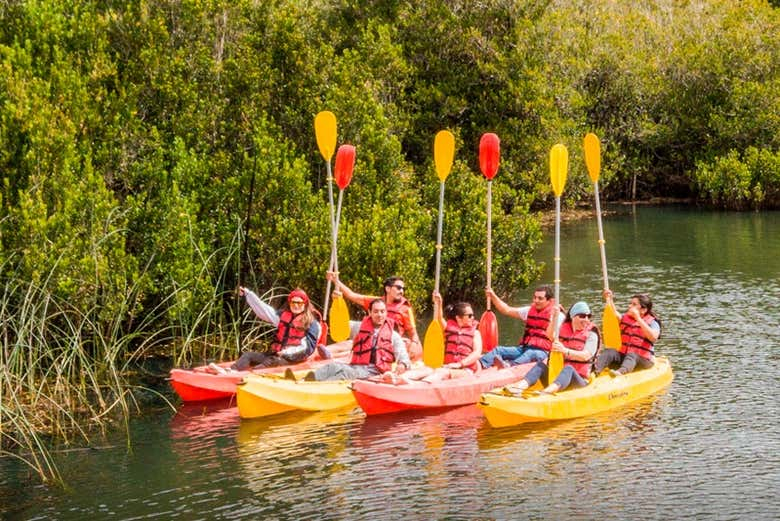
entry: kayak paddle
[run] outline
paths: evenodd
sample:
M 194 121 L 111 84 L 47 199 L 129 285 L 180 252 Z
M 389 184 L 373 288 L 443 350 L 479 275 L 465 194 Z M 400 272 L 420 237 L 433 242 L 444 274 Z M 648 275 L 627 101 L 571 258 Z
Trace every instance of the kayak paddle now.
M 338 281 L 338 268 L 337 245 L 338 229 L 340 222 L 343 194 L 344 190 L 351 181 L 355 162 L 355 146 L 346 144 L 340 146 L 336 154 L 335 167 L 335 180 L 339 188 L 338 206 L 333 234 L 333 269 L 336 281 Z M 334 297 L 330 315 L 330 336 L 337 343 L 348 339 L 350 334 L 349 313 L 343 297 L 339 295 Z
M 454 156 L 454 136 L 450 131 L 442 130 L 436 134 L 434 144 L 434 161 L 437 174 L 440 180 L 440 189 L 436 251 L 435 276 L 435 291 L 439 293 L 439 285 L 442 243 L 443 211 L 445 181 L 450 172 Z M 444 339 L 443 332 L 440 322 L 434 318 L 429 325 L 424 338 L 423 349 L 423 361 L 427 367 L 438 368 L 443 364 L 444 356 Z
M 561 144 L 555 144 L 550 151 L 550 177 L 556 203 L 555 237 L 554 258 L 554 288 L 555 308 L 552 315 L 553 325 L 553 341 L 558 341 L 559 294 L 560 288 L 560 198 L 566 182 L 568 165 L 568 152 L 565 146 Z M 548 362 L 548 385 L 553 382 L 563 368 L 563 353 L 551 350 Z
M 600 171 L 600 140 L 594 133 L 588 133 L 584 138 L 584 146 L 585 160 L 589 176 L 594 184 L 595 204 L 598 228 L 598 243 L 600 248 L 601 264 L 605 291 L 609 290 L 605 249 L 605 242 L 603 233 L 598 186 Z M 619 350 L 622 345 L 618 318 L 612 303 L 608 302 L 604 309 L 602 318 L 603 336 L 604 345 Z
M 479 148 L 479 160 L 480 170 L 488 181 L 487 192 L 487 235 L 486 278 L 487 288 L 492 289 L 492 211 L 492 179 L 496 174 L 499 167 L 500 151 L 500 141 L 497 135 L 492 133 L 486 133 L 481 137 Z M 498 327 L 496 317 L 491 308 L 491 299 L 488 297 L 485 311 L 479 321 L 479 329 L 482 339 L 484 353 L 496 348 L 498 337 Z
M 327 168 L 327 179 L 330 215 L 331 237 L 331 256 L 329 266 L 329 271 L 333 271 L 334 254 L 333 239 L 333 235 L 335 224 L 332 183 L 331 158 L 335 151 L 337 136 L 337 125 L 335 115 L 329 111 L 321 111 L 315 117 L 314 123 L 316 140 L 320 152 L 326 162 Z M 327 338 L 328 305 L 331 289 L 331 281 L 327 280 L 325 299 L 323 309 L 323 320 L 322 325 L 324 334 L 320 338 Z

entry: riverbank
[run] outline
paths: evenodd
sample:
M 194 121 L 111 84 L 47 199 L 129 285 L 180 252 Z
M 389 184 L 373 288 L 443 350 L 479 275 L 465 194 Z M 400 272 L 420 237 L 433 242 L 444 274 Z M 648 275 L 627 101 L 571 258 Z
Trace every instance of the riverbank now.
M 689 198 L 669 198 L 655 197 L 647 200 L 635 201 L 610 201 L 606 202 L 602 201 L 602 216 L 607 216 L 619 213 L 616 207 L 624 208 L 630 206 L 651 206 L 674 205 L 690 204 L 694 201 Z M 595 207 L 591 204 L 579 204 L 573 208 L 561 208 L 561 221 L 566 222 L 577 221 L 595 217 Z M 555 223 L 555 209 L 545 209 L 540 212 L 541 225 L 545 228 L 553 227 Z

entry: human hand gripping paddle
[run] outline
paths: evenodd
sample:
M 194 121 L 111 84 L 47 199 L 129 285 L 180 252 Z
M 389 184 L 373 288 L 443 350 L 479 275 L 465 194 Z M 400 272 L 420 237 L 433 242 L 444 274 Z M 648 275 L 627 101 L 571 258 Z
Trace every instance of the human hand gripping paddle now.
M 486 133 L 481 137 L 479 148 L 479 160 L 480 170 L 488 181 L 487 194 L 487 232 L 486 283 L 488 289 L 492 289 L 491 267 L 492 263 L 492 179 L 496 174 L 499 167 L 500 157 L 500 141 L 497 135 L 492 133 Z M 485 311 L 479 321 L 479 329 L 483 344 L 483 352 L 488 352 L 496 347 L 498 336 L 498 327 L 495 314 L 491 310 L 491 299 L 488 297 Z
M 561 144 L 555 144 L 550 151 L 550 177 L 556 203 L 555 237 L 554 258 L 554 288 L 555 308 L 552 313 L 553 327 L 553 343 L 558 341 L 558 313 L 560 285 L 560 198 L 566 182 L 568 165 L 568 152 L 565 146 Z M 558 351 L 551 351 L 548 362 L 548 385 L 556 379 L 563 367 L 563 354 Z
M 330 215 L 331 237 L 331 256 L 328 271 L 332 271 L 333 267 L 335 252 L 333 240 L 333 235 L 335 227 L 334 206 L 333 200 L 331 159 L 336 149 L 337 131 L 337 124 L 335 115 L 329 111 L 321 111 L 315 117 L 314 123 L 316 139 L 319 150 L 326 162 L 327 168 L 327 179 Z M 323 309 L 323 315 L 322 330 L 319 341 L 320 344 L 327 344 L 328 328 L 327 323 L 328 319 L 329 299 L 331 291 L 331 282 L 329 278 L 327 284 Z
M 443 130 L 437 133 L 434 143 L 434 161 L 437 174 L 440 180 L 440 190 L 437 234 L 435 275 L 435 292 L 439 293 L 439 287 L 442 241 L 443 213 L 444 193 L 445 181 L 450 172 L 454 156 L 454 137 L 451 132 Z M 438 368 L 443 364 L 444 356 L 444 339 L 442 327 L 439 321 L 434 318 L 429 325 L 424 338 L 423 347 L 423 362 L 427 367 Z
M 605 293 L 609 291 L 606 258 L 598 187 L 598 181 L 600 173 L 600 140 L 594 133 L 588 133 L 584 138 L 584 145 L 585 160 L 589 176 L 594 184 L 595 204 L 598 228 L 598 241 L 600 249 L 601 262 Z M 608 300 L 603 312 L 602 322 L 604 341 L 605 346 L 620 350 L 622 343 L 618 318 L 612 301 Z
M 340 146 L 336 155 L 335 168 L 335 180 L 339 188 L 338 206 L 333 234 L 333 271 L 335 275 L 336 287 L 338 287 L 338 268 L 337 241 L 344 189 L 348 186 L 351 180 L 354 168 L 356 151 L 354 146 L 345 144 Z M 343 297 L 339 295 L 334 297 L 330 313 L 330 336 L 337 343 L 348 339 L 350 334 L 349 313 Z

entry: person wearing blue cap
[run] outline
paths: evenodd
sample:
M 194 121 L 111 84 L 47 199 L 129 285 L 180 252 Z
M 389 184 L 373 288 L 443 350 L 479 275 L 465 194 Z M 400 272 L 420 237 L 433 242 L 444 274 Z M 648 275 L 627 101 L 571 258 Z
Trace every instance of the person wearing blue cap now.
M 595 324 L 590 320 L 592 315 L 589 306 L 584 301 L 579 301 L 570 308 L 560 329 L 558 339 L 552 345 L 552 350 L 560 352 L 564 355 L 564 368 L 554 382 L 550 383 L 541 393 L 549 394 L 572 387 L 583 387 L 587 385 L 590 377 L 592 361 L 597 354 L 600 344 L 600 336 L 599 331 Z M 519 395 L 540 379 L 544 381 L 548 380 L 548 368 L 545 361 L 539 361 L 517 384 L 506 387 L 509 392 Z

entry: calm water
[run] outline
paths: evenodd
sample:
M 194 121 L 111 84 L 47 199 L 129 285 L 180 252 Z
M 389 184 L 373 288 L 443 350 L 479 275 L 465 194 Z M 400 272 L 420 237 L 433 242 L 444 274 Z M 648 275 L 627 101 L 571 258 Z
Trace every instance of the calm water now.
M 778 405 L 780 346 L 780 213 L 744 214 L 712 214 L 676 208 L 640 208 L 604 221 L 610 283 L 621 311 L 633 292 L 650 291 L 665 328 L 657 350 L 671 359 L 676 378 L 667 391 L 628 407 L 595 417 L 493 430 L 473 406 L 430 415 L 408 414 L 366 418 L 359 410 L 316 413 L 294 413 L 257 421 L 240 421 L 230 404 L 180 407 L 176 413 L 157 412 L 133 421 L 131 449 L 120 436 L 99 449 L 64 452 L 59 459 L 69 490 L 36 485 L 27 472 L 8 460 L 0 460 L 0 516 L 16 519 L 369 519 L 600 519 L 780 519 L 780 427 Z M 601 273 L 595 221 L 562 226 L 562 300 L 567 304 L 584 298 L 600 318 Z M 520 334 L 516 324 L 501 321 L 501 343 L 513 343 Z M 539 254 L 550 263 L 544 282 L 552 279 L 552 241 Z M 530 289 L 517 302 L 530 299 Z

